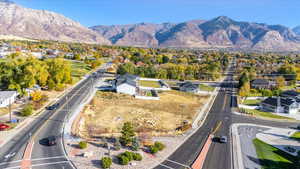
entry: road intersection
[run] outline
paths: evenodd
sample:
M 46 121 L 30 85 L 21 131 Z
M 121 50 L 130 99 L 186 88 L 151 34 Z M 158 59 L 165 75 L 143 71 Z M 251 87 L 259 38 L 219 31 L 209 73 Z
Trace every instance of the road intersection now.
M 75 87 L 67 94 L 58 101 L 60 105 L 59 109 L 55 111 L 45 111 L 35 120 L 1 148 L 0 155 L 0 168 L 7 169 L 20 168 L 24 159 L 24 151 L 33 143 L 30 151 L 30 164 L 32 168 L 43 168 L 48 169 L 59 168 L 70 169 L 75 168 L 72 162 L 65 153 L 63 141 L 63 128 L 65 120 L 68 116 L 71 109 L 77 107 L 87 96 L 91 88 L 98 77 L 93 76 L 89 76 Z M 164 168 L 175 169 L 190 168 L 201 151 L 209 135 L 220 123 L 222 124 L 214 134 L 218 136 L 226 136 L 230 138 L 230 128 L 233 123 L 244 123 L 261 124 L 279 127 L 289 127 L 296 124 L 287 122 L 286 123 L 269 121 L 238 115 L 232 113 L 232 108 L 236 106 L 236 99 L 234 85 L 227 82 L 233 81 L 232 72 L 225 79 L 225 87 L 221 89 L 217 95 L 206 119 L 200 128 L 192 135 L 171 155 L 163 162 L 154 169 L 166 169 Z M 230 139 L 228 144 L 212 143 L 209 149 L 203 165 L 204 169 L 232 169 L 232 156 Z M 42 146 L 42 140 L 50 136 L 58 136 L 57 146 Z M 103 69 L 97 73 L 101 76 Z M 229 71 L 235 71 L 232 66 Z

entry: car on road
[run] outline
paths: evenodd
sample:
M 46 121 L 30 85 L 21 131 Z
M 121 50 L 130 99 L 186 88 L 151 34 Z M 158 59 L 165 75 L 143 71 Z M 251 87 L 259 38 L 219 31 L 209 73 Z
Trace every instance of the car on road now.
M 55 103 L 57 104 L 54 104 L 45 108 L 48 110 L 54 110 L 58 108 L 59 104 L 60 103 Z
M 46 143 L 49 147 L 50 146 L 56 145 L 56 137 L 54 136 L 48 136 L 50 137 L 46 138 Z
M 222 136 L 219 138 L 219 142 L 222 143 L 227 143 L 228 139 L 227 141 L 227 136 Z

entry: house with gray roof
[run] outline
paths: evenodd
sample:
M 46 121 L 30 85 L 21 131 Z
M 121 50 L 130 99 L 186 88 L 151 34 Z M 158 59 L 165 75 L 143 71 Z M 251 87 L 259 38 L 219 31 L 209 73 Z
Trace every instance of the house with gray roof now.
M 116 88 L 117 93 L 121 93 L 135 96 L 137 92 L 137 82 L 139 78 L 138 76 L 127 74 L 124 75 L 119 75 L 115 80 L 113 83 L 115 90 Z
M 250 84 L 252 89 L 271 89 L 276 87 L 276 83 L 267 79 L 255 79 L 251 81 Z
M 261 102 L 260 107 L 261 105 L 261 109 L 266 111 L 278 113 L 296 114 L 299 110 L 299 105 L 295 99 L 279 97 L 270 97 Z
M 0 108 L 6 107 L 9 106 L 9 105 L 14 103 L 16 99 L 18 94 L 17 93 L 16 91 L 0 91 Z

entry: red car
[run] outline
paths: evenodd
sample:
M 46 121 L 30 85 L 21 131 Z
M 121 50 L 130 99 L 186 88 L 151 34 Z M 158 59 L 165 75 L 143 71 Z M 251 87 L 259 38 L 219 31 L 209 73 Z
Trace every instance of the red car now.
M 11 127 L 5 124 L 0 123 L 0 131 L 2 131 L 10 128 Z

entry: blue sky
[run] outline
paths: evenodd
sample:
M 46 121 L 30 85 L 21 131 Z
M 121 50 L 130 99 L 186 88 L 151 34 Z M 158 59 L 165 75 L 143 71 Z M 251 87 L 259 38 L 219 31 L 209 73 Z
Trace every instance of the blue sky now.
M 180 22 L 195 19 L 209 19 L 223 15 L 228 16 L 235 20 L 256 22 L 272 24 L 280 24 L 292 27 L 300 25 L 300 0 L 13 0 L 17 3 L 29 8 L 49 10 L 60 13 L 87 26 L 119 24 L 125 24 L 143 22 L 151 22 L 155 23 L 168 22 Z

